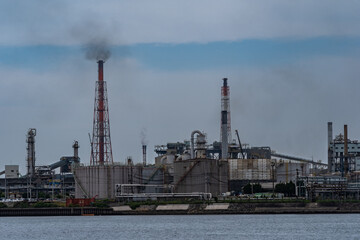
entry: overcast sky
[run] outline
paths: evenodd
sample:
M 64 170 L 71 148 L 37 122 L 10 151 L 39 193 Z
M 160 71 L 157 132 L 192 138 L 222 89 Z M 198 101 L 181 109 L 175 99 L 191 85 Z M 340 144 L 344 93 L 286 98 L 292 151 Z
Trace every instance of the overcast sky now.
M 26 168 L 26 133 L 29 128 L 37 128 L 36 145 L 37 165 L 51 164 L 63 156 L 72 154 L 71 146 L 74 140 L 79 140 L 81 162 L 88 164 L 90 160 L 90 148 L 88 133 L 92 131 L 93 111 L 97 67 L 96 62 L 85 59 L 84 46 L 95 40 L 105 41 L 111 45 L 112 56 L 105 64 L 105 79 L 108 85 L 111 133 L 114 161 L 124 163 L 127 156 L 132 156 L 135 162 L 141 162 L 141 131 L 146 128 L 146 139 L 148 143 L 148 160 L 153 163 L 155 145 L 189 139 L 192 131 L 196 129 L 206 132 L 209 143 L 220 139 L 220 89 L 223 77 L 229 77 L 231 100 L 232 130 L 238 129 L 243 142 L 255 146 L 268 146 L 280 153 L 326 161 L 327 145 L 327 121 L 334 121 L 334 134 L 342 132 L 344 124 L 349 124 L 349 139 L 360 139 L 360 114 L 358 110 L 360 82 L 360 2 L 355 0 L 339 1 L 334 0 L 300 1 L 276 0 L 264 1 L 218 0 L 176 1 L 161 0 L 147 1 L 124 1 L 114 0 L 96 1 L 34 0 L 30 1 L 4 0 L 0 2 L 0 170 L 7 164 L 18 164 L 23 175 Z

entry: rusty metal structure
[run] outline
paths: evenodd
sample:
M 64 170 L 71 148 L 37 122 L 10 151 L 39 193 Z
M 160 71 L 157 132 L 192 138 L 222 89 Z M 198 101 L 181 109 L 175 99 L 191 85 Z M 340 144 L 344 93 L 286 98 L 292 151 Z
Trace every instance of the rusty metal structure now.
M 106 165 L 113 164 L 112 145 L 111 147 L 110 129 L 109 116 L 108 103 L 106 82 L 103 77 L 103 69 L 104 61 L 99 59 L 98 64 L 98 80 L 96 83 L 95 98 L 94 111 L 93 128 L 93 132 L 91 144 L 91 156 L 90 165 Z

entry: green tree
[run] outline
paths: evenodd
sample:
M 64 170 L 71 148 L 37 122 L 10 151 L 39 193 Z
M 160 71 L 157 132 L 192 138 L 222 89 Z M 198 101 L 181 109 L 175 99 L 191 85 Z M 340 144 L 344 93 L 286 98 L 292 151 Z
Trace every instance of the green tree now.
M 262 188 L 261 184 L 257 183 L 255 184 L 253 184 L 253 192 L 256 193 L 263 192 L 263 188 Z
M 290 197 L 295 195 L 295 185 L 291 180 L 290 182 L 286 184 L 286 194 L 289 198 Z
M 275 188 L 275 192 L 279 193 L 283 193 L 286 197 L 290 197 L 295 195 L 295 184 L 291 181 L 288 183 L 282 183 L 276 184 Z
M 284 183 L 279 183 L 275 185 L 275 189 L 274 191 L 278 193 L 282 193 L 285 194 L 286 190 L 286 184 Z
M 251 194 L 252 192 L 252 185 L 249 183 L 243 187 L 243 193 L 246 194 Z
M 263 188 L 262 188 L 261 184 L 257 183 L 255 184 L 251 184 L 249 183 L 243 187 L 243 193 L 245 194 L 249 194 L 263 192 Z

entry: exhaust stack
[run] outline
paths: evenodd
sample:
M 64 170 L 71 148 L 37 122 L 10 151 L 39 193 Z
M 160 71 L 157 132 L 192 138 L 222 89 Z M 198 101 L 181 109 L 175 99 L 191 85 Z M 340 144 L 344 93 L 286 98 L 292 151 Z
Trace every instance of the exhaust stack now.
M 99 99 L 98 103 L 99 119 L 99 164 L 102 165 L 104 164 L 104 94 L 103 75 L 103 60 L 99 60 L 98 63 L 98 78 L 99 84 L 98 93 Z
M 347 174 L 349 169 L 348 158 L 348 130 L 347 125 L 344 125 L 344 170 L 345 174 Z
M 221 142 L 222 140 L 221 147 L 221 158 L 223 159 L 227 159 L 228 155 L 228 146 L 227 129 L 227 111 L 222 111 L 221 114 L 221 127 L 222 137 Z
M 328 171 L 329 173 L 333 172 L 333 151 L 331 149 L 331 144 L 333 140 L 333 131 L 332 122 L 328 122 Z
M 35 172 L 35 143 L 36 129 L 34 128 L 28 130 L 26 142 L 27 142 L 27 173 L 28 177 L 32 178 L 34 176 Z
M 147 146 L 146 145 L 142 145 L 143 157 L 143 166 L 146 166 L 146 154 Z
M 93 165 L 97 165 L 112 164 L 113 162 L 110 132 L 109 114 L 108 107 L 108 103 L 106 83 L 104 80 L 104 72 L 103 70 L 104 60 L 98 60 L 98 80 L 96 83 L 95 97 L 94 112 L 93 133 L 92 140 L 92 148 L 91 159 L 90 163 Z
M 223 159 L 227 159 L 228 155 L 228 146 L 230 142 L 231 144 L 231 128 L 230 111 L 229 94 L 230 96 L 229 87 L 227 82 L 228 78 L 223 78 L 223 85 L 221 89 L 221 126 L 220 131 L 221 151 L 222 152 L 221 157 Z

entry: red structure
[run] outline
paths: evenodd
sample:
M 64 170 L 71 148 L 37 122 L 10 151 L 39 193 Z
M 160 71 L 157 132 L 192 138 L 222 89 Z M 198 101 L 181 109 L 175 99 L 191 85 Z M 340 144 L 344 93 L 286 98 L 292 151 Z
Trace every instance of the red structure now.
M 96 83 L 95 97 L 94 112 L 93 129 L 91 155 L 91 165 L 97 165 L 112 164 L 113 162 L 112 149 L 111 145 L 110 130 L 109 118 L 108 103 L 106 83 L 103 79 L 103 67 L 104 61 L 99 59 L 98 64 L 98 80 Z
M 66 201 L 66 207 L 68 207 L 72 205 L 75 206 L 83 207 L 90 206 L 92 202 L 93 203 L 95 202 L 95 198 L 81 198 L 83 199 L 78 198 L 74 199 L 70 198 L 67 198 Z

